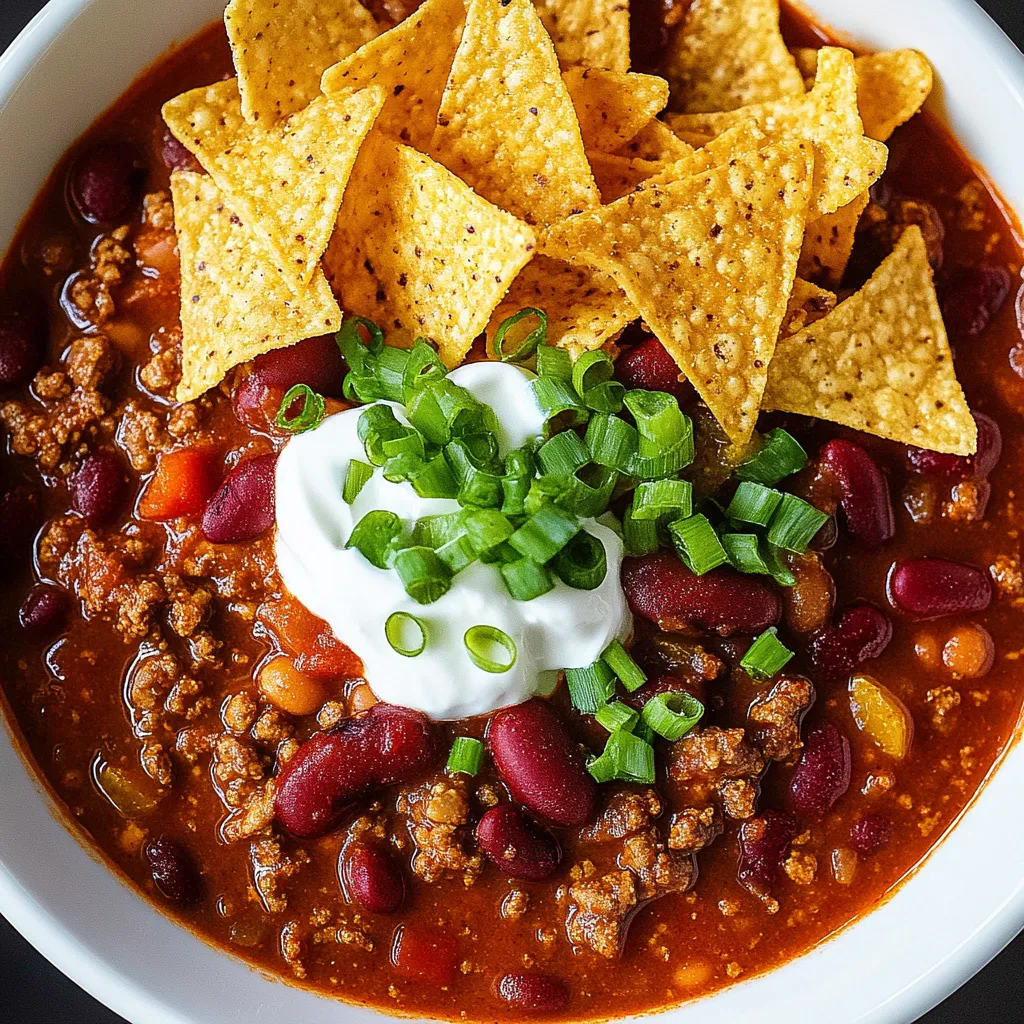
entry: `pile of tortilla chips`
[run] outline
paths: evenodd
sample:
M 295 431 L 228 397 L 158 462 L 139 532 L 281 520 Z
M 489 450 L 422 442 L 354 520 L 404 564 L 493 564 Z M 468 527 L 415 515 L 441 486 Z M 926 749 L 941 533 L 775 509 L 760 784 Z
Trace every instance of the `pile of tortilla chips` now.
M 363 316 L 379 322 L 389 343 L 406 346 L 422 336 L 436 346 L 447 366 L 459 365 L 476 341 L 526 305 L 546 311 L 549 342 L 576 353 L 613 344 L 625 326 L 639 319 L 656 334 L 734 444 L 749 442 L 762 408 L 817 416 L 922 447 L 968 455 L 976 446 L 975 426 L 956 378 L 921 233 L 911 228 L 860 292 L 839 294 L 869 190 L 886 168 L 888 136 L 917 112 L 932 88 L 932 71 L 924 56 L 910 49 L 859 57 L 840 47 L 789 50 L 780 30 L 778 0 L 695 0 L 672 32 L 661 77 L 630 72 L 628 0 L 428 0 L 397 26 L 382 25 L 356 0 L 232 0 L 224 13 L 238 77 L 186 93 L 165 104 L 164 120 L 208 173 L 171 176 L 182 272 L 182 401 L 197 397 L 255 355 L 338 329 L 343 316 Z

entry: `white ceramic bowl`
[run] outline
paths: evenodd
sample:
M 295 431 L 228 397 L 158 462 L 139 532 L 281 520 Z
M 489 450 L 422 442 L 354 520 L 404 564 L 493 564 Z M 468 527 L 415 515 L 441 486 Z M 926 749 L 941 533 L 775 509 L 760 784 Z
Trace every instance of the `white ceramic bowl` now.
M 0 734 L 0 911 L 50 960 L 85 989 L 135 1024 L 251 1024 L 254 1020 L 357 1024 L 378 1019 L 368 1010 L 339 1004 L 264 978 L 240 961 L 214 950 L 152 908 L 66 830 L 48 796 L 26 769 L 5 732 Z M 938 1002 L 994 956 L 1024 924 L 1024 815 L 1018 814 L 1024 778 L 1024 746 L 1011 751 L 966 816 L 909 882 L 884 906 L 819 948 L 772 974 L 741 983 L 715 997 L 670 1011 L 664 1019 L 682 1024 L 743 1021 L 778 1024 L 911 1021 Z M 50 169 L 76 137 L 167 47 L 220 16 L 224 0 L 52 0 L 0 60 L 0 248 L 2 252 Z M 971 0 L 814 0 L 817 14 L 853 39 L 875 48 L 917 46 L 929 55 L 942 82 L 930 104 L 945 115 L 968 150 L 988 171 L 1015 209 L 1024 209 L 1024 59 Z

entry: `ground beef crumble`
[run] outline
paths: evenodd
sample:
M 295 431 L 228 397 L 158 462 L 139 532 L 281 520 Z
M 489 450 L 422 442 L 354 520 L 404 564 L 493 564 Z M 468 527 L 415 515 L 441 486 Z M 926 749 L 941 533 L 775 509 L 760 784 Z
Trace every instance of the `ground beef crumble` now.
M 468 784 L 462 776 L 457 778 L 437 780 L 401 794 L 397 804 L 398 812 L 409 817 L 409 832 L 416 847 L 411 868 L 417 876 L 428 882 L 436 881 L 448 873 L 459 873 L 467 887 L 475 882 L 483 867 L 483 857 L 472 849 L 472 830 L 470 826 L 470 801 Z

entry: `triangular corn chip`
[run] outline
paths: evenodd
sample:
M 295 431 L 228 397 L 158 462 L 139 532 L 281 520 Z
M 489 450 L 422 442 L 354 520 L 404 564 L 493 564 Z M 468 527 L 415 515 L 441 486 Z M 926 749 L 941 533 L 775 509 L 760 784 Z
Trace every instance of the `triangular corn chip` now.
M 596 152 L 590 155 L 591 167 L 604 204 L 610 203 L 635 190 L 640 184 L 653 177 L 661 179 L 667 170 L 675 165 L 658 161 L 638 159 L 618 155 Z
M 383 90 L 374 86 L 336 102 L 321 96 L 303 110 L 266 128 L 248 124 L 242 117 L 236 79 L 184 93 L 163 105 L 163 118 L 172 132 L 200 161 L 236 211 L 303 286 L 312 278 L 332 233 L 348 178 L 360 146 L 384 101 Z
M 552 38 L 559 60 L 564 67 L 576 65 L 604 68 L 619 72 L 626 72 L 630 65 L 630 23 L 629 0 L 533 0 L 546 29 Z
M 819 214 L 831 213 L 852 201 L 878 179 L 885 167 L 888 152 L 883 144 L 865 137 L 857 105 L 857 84 L 853 54 L 841 48 L 827 47 L 819 51 L 818 70 L 813 89 L 809 93 L 720 113 L 667 115 L 669 126 L 691 141 L 696 137 L 712 138 L 745 120 L 751 120 L 773 140 L 808 139 L 814 144 L 815 166 L 811 208 Z
M 763 408 L 814 416 L 914 446 L 964 456 L 976 452 L 977 429 L 956 376 L 921 231 L 916 225 L 907 228 L 891 254 L 886 258 L 866 284 L 822 320 L 779 342 L 771 367 Z
M 652 119 L 629 141 L 616 150 L 614 154 L 633 158 L 654 161 L 672 161 L 682 159 L 692 151 L 693 147 L 681 139 L 663 122 L 657 119 Z
M 787 309 L 780 331 L 780 337 L 787 337 L 820 320 L 835 308 L 837 299 L 835 294 L 803 279 L 798 276 L 794 282 Z
M 577 114 L 586 152 L 612 152 L 635 137 L 664 107 L 668 99 L 668 83 L 654 75 L 613 72 L 601 69 L 570 68 L 563 76 Z
M 647 186 L 601 209 L 570 218 L 553 228 L 545 242 L 545 252 L 564 259 L 587 262 L 611 274 L 699 392 L 732 439 L 747 440 L 754 429 L 770 362 L 793 283 L 807 208 L 813 159 L 809 144 L 795 141 L 735 155 L 728 164 L 682 180 Z
M 339 330 L 341 313 L 323 274 L 318 269 L 309 285 L 298 290 L 291 272 L 285 272 L 230 206 L 211 176 L 178 171 L 170 176 L 181 271 L 182 378 L 175 397 L 182 402 L 194 399 L 219 382 L 230 368 L 268 351 Z
M 869 201 L 869 194 L 865 192 L 850 203 L 831 214 L 820 217 L 808 224 L 798 266 L 798 274 L 810 281 L 831 289 L 837 289 L 841 282 L 852 252 L 857 225 Z
M 464 182 L 426 156 L 373 131 L 360 151 L 338 219 L 338 226 L 322 262 L 345 310 L 379 322 L 389 343 L 407 347 L 419 336 L 436 343 L 443 361 L 452 368 L 461 362 L 518 272 L 534 254 L 534 233 L 528 226 L 475 194 Z
M 463 0 L 428 0 L 402 22 L 324 72 L 321 85 L 325 95 L 335 96 L 376 84 L 384 88 L 387 100 L 376 122 L 376 130 L 421 150 L 427 150 L 434 131 L 441 100 L 465 23 L 465 5 Z
M 586 157 L 575 110 L 559 69 L 553 46 L 530 0 L 470 0 L 464 32 L 443 97 L 431 149 L 432 155 L 490 201 L 531 224 L 546 225 L 598 204 L 599 196 Z
M 320 94 L 320 77 L 326 69 L 378 34 L 379 28 L 372 15 L 356 0 L 230 0 L 225 10 L 224 18 L 239 83 L 243 116 L 251 123 L 269 126 L 275 120 L 303 109 Z
M 793 57 L 786 48 L 779 27 L 779 0 L 695 0 L 672 36 L 664 62 L 671 86 L 674 109 L 688 113 L 728 111 L 745 106 L 804 94 L 804 83 Z

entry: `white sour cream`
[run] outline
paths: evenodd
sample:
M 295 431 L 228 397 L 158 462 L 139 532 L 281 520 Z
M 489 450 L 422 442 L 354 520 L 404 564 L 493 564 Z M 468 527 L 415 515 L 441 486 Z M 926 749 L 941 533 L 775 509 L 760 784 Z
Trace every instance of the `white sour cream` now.
M 396 572 L 375 568 L 357 550 L 344 548 L 353 528 L 367 512 L 378 509 L 393 511 L 411 526 L 417 518 L 459 510 L 455 500 L 420 498 L 409 483 L 389 483 L 378 470 L 350 506 L 341 497 L 350 460 L 366 460 L 356 429 L 362 409 L 352 409 L 328 417 L 318 428 L 292 438 L 279 457 L 276 476 L 277 562 L 285 586 L 312 612 L 328 622 L 336 634 L 363 659 L 369 684 L 380 700 L 420 710 L 440 720 L 484 714 L 551 689 L 554 671 L 593 664 L 613 639 L 628 637 L 632 622 L 619 579 L 623 547 L 615 532 L 589 519 L 582 526 L 605 546 L 608 568 L 604 582 L 594 591 L 572 589 L 556 578 L 554 590 L 532 601 L 520 602 L 510 597 L 497 567 L 476 562 L 455 577 L 449 592 L 431 605 L 420 605 L 408 596 Z M 457 368 L 449 377 L 495 410 L 499 423 L 498 438 L 502 455 L 541 434 L 544 420 L 525 372 L 504 363 L 482 362 Z M 463 639 L 471 625 L 494 625 L 514 639 L 518 653 L 515 665 L 505 673 L 488 673 L 469 659 Z M 385 621 L 394 611 L 409 611 L 425 624 L 428 642 L 422 654 L 411 659 L 394 652 L 384 636 Z M 407 423 L 398 407 L 395 416 Z

